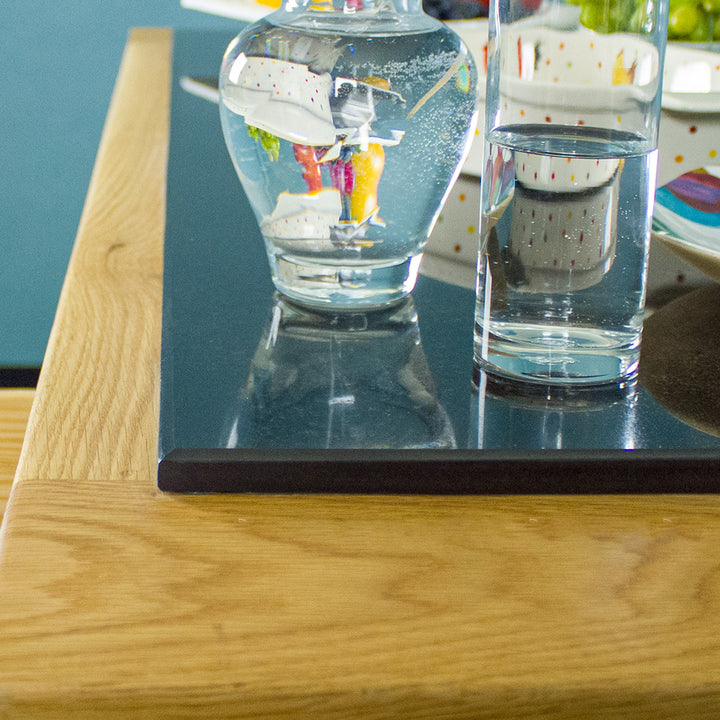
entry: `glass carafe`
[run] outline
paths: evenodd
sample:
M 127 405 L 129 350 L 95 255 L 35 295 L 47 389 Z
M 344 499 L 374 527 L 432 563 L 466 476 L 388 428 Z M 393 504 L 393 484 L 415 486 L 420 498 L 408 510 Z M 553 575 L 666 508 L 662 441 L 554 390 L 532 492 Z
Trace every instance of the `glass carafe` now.
M 243 30 L 230 44 L 223 59 L 220 76 L 221 120 L 226 143 L 244 190 L 252 206 L 264 238 L 273 282 L 280 292 L 301 303 L 338 310 L 378 307 L 398 300 L 413 289 L 425 244 L 470 146 L 476 118 L 477 73 L 469 50 L 451 28 L 423 13 L 419 0 L 300 0 L 286 0 L 282 8 Z M 238 242 L 242 242 L 242 228 L 238 228 Z

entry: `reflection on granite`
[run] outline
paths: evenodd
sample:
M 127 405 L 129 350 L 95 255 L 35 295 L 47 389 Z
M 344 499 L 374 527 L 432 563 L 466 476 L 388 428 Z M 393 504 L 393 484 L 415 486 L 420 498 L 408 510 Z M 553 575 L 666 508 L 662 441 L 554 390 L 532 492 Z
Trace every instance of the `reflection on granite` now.
M 568 393 L 560 398 L 552 395 L 553 388 L 548 388 L 546 393 L 540 392 L 541 386 L 535 386 L 535 392 L 530 392 L 531 387 L 516 384 L 514 390 L 510 383 L 497 383 L 482 370 L 476 373 L 477 392 L 471 406 L 470 445 L 479 449 L 604 449 L 608 448 L 631 449 L 642 446 L 644 432 L 638 418 L 638 409 L 648 410 L 653 403 L 643 396 L 635 384 L 622 388 L 610 385 L 606 391 L 596 389 L 589 392 Z
M 186 93 L 173 92 L 168 171 L 159 437 L 159 488 L 179 492 L 401 492 L 405 493 L 659 491 L 716 490 L 720 457 L 719 387 L 720 289 L 713 288 L 688 305 L 661 307 L 646 323 L 639 384 L 632 395 L 559 402 L 518 397 L 486 386 L 481 394 L 472 384 L 473 291 L 421 276 L 409 302 L 376 313 L 327 316 L 300 310 L 274 296 L 261 235 L 225 150 L 216 107 Z M 174 77 L 210 74 L 226 39 L 177 32 L 174 50 Z
M 455 436 L 448 414 L 438 401 L 435 384 L 422 348 L 416 310 L 412 298 L 386 309 L 360 313 L 324 313 L 302 308 L 276 295 L 261 339 L 250 363 L 249 375 L 229 419 L 225 447 L 348 448 L 456 448 Z

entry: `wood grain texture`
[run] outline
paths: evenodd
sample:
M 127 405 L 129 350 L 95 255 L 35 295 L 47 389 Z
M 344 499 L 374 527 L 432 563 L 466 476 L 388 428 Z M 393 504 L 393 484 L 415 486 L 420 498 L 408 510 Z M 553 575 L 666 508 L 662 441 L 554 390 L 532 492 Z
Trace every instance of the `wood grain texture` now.
M 17 546 L 2 566 L 3 692 L 9 716 L 62 717 L 60 710 L 84 715 L 85 704 L 109 717 L 158 712 L 154 717 L 483 718 L 558 717 L 710 718 L 717 715 L 720 671 L 717 602 L 719 592 L 717 507 L 705 498 L 497 498 L 493 499 L 153 497 L 133 484 L 122 493 L 114 482 L 96 483 L 94 496 L 77 493 L 62 483 L 23 484 L 17 502 L 29 510 L 7 530 Z M 7 588 L 24 588 L 24 596 L 8 604 Z
M 167 58 L 171 41 L 169 30 L 163 34 L 141 29 L 131 34 L 120 68 L 69 267 L 38 386 L 38 399 L 28 427 L 30 451 L 21 458 L 21 477 L 90 478 L 142 473 L 145 478 L 154 470 L 156 441 L 152 433 L 145 433 L 157 415 L 162 278 L 162 242 L 165 218 L 165 177 L 167 158 L 170 79 Z
M 51 342 L 0 546 L 0 718 L 211 718 L 412 720 L 633 718 L 659 720 L 682 717 L 707 720 L 720 716 L 720 522 L 720 501 L 714 496 L 445 498 L 269 496 L 171 496 L 155 488 L 161 252 L 169 41 L 165 31 L 136 32 L 129 42 Z
M 0 389 L 0 519 L 2 518 L 17 466 L 25 434 L 29 414 L 35 394 L 34 389 Z

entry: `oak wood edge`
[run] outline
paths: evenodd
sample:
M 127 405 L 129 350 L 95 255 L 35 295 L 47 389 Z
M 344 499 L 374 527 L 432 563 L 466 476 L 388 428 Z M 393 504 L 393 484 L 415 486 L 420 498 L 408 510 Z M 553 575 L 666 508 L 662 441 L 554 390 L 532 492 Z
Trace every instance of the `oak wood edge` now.
M 21 451 L 30 411 L 35 395 L 35 390 L 27 388 L 0 389 L 0 518 L 2 518 L 6 502 L 9 495 Z
M 551 690 L 526 686 L 520 693 L 512 691 L 513 683 L 499 689 L 451 687 L 432 693 L 427 687 L 341 688 L 326 692 L 316 688 L 304 692 L 269 692 L 266 688 L 207 683 L 201 688 L 187 687 L 179 675 L 175 686 L 136 688 L 138 692 L 118 693 L 111 687 L 68 688 L 64 695 L 6 695 L 0 704 L 7 717 L 59 718 L 71 715 L 75 717 L 196 717 L 200 714 L 213 718 L 314 717 L 335 720 L 351 717 L 375 718 L 443 716 L 449 718 L 516 718 L 532 714 L 566 720 L 588 717 L 627 717 L 626 710 L 635 718 L 665 718 L 689 715 L 702 719 L 716 717 L 720 703 L 720 689 L 715 685 L 686 686 L 678 688 L 588 688 L 556 687 Z M 52 431 L 52 418 L 57 419 L 61 409 L 52 405 L 51 393 L 67 388 L 68 370 L 63 367 L 66 344 L 64 333 L 74 321 L 72 299 L 63 296 L 48 352 L 47 367 L 39 385 L 40 401 L 34 411 L 30 443 L 42 442 L 42 434 Z M 46 458 L 26 457 L 20 479 L 39 483 L 61 482 L 72 473 L 84 480 L 101 475 L 112 480 L 113 474 L 125 471 L 137 487 L 137 477 L 143 477 L 143 489 L 149 476 L 147 466 L 155 461 L 150 450 L 136 465 L 120 468 L 90 462 L 77 466 L 57 455 L 63 450 L 55 442 Z M 99 237 L 85 230 L 79 234 L 78 245 L 71 261 L 70 278 L 85 272 L 86 252 L 91 251 Z M 130 49 L 137 59 L 138 44 L 153 41 L 158 36 L 150 31 L 131 35 Z M 156 348 L 151 339 L 148 350 L 138 358 L 138 364 L 152 372 Z M 71 437 L 87 418 L 81 415 L 75 426 L 63 430 Z M 153 438 L 155 431 L 146 417 L 142 427 Z M 98 161 L 98 174 L 102 169 L 102 152 Z M 145 392 L 156 392 L 146 383 Z M 61 471 L 57 477 L 51 473 L 53 469 Z M 117 118 L 112 112 L 109 123 Z M 69 288 L 62 295 L 72 294 Z
M 550 718 L 557 720 L 673 720 L 688 716 L 696 720 L 716 720 L 720 711 L 720 687 L 700 685 L 692 689 L 685 688 L 641 691 L 635 688 L 562 688 L 552 693 L 536 688 L 497 687 L 480 690 L 448 686 L 443 691 L 428 692 L 426 688 L 410 686 L 350 689 L 345 693 L 316 691 L 301 692 L 265 689 L 256 693 L 241 687 L 209 686 L 200 693 L 179 683 L 172 691 L 159 690 L 157 694 L 129 695 L 110 697 L 94 692 L 61 698 L 38 697 L 27 703 L 0 702 L 0 708 L 8 720 L 31 717 L 35 720 L 58 720 L 62 718 L 120 720 L 131 718 L 166 718 L 176 720 L 193 720 L 200 717 L 210 720 L 305 720 L 386 720 L 399 717 L 408 720 L 442 717 L 448 720 L 517 720 L 521 718 Z
M 161 28 L 135 28 L 130 31 L 110 103 L 82 215 L 59 300 L 16 473 L 17 482 L 41 477 L 60 479 L 118 474 L 146 476 L 154 470 L 156 460 L 162 279 L 162 249 L 164 232 L 172 44 L 172 30 Z M 118 393 L 143 393 L 152 407 L 144 412 L 132 436 L 146 438 L 143 448 L 122 467 L 122 461 L 107 455 L 111 442 L 84 448 L 89 457 L 76 460 L 73 449 L 95 433 L 99 439 L 109 419 L 119 426 L 125 421 L 121 414 L 128 409 L 113 401 Z M 91 406 L 87 398 L 76 395 L 74 382 L 95 367 L 100 374 L 117 359 L 111 355 L 122 342 L 122 334 L 137 308 L 145 310 L 138 321 L 149 322 L 143 347 L 131 348 L 117 373 L 118 387 L 104 387 L 101 400 L 107 407 Z M 107 295 L 81 298 L 84 283 L 109 267 L 111 252 L 123 243 L 113 241 L 114 223 L 124 216 L 136 225 L 126 230 L 122 241 L 131 243 L 138 256 L 111 268 L 116 284 L 108 283 Z M 114 319 L 119 308 L 121 322 L 103 322 L 102 313 L 109 294 L 121 290 L 126 279 L 140 285 L 141 298 L 119 298 Z M 94 350 L 99 344 L 101 352 L 93 355 L 77 348 L 82 343 Z M 119 185 L 118 197 L 109 198 L 109 190 Z M 86 313 L 99 307 L 100 311 L 92 318 Z M 138 273 L 138 266 L 146 260 L 143 273 Z M 104 341 L 98 342 L 99 332 L 104 334 Z

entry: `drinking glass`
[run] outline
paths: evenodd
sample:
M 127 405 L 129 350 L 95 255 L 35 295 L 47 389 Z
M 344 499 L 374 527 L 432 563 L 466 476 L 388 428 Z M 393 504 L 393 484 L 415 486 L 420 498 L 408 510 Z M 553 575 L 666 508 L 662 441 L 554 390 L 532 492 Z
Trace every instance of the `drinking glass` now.
M 484 166 L 481 190 L 481 224 L 474 340 L 475 368 L 508 383 L 535 383 L 556 388 L 587 388 L 631 382 L 637 374 L 644 310 L 648 253 L 655 184 L 662 77 L 667 25 L 667 0 L 609 0 L 579 7 L 556 0 L 546 0 L 530 15 L 519 0 L 491 0 L 487 69 Z

